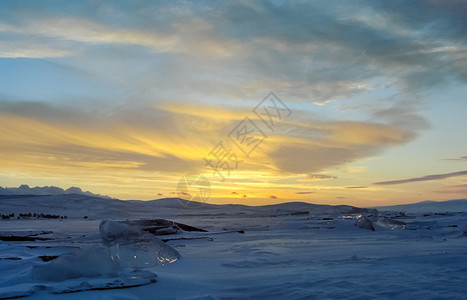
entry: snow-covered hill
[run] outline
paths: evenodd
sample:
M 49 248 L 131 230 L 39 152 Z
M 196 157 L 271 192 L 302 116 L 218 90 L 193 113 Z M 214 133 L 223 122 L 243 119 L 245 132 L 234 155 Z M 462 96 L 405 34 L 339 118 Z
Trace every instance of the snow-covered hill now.
M 95 197 L 79 194 L 62 194 L 58 195 L 0 195 L 0 213 L 6 215 L 17 214 L 40 213 L 66 216 L 70 218 L 82 218 L 86 216 L 90 218 L 100 219 L 105 218 L 111 219 L 132 218 L 151 218 L 178 215 L 192 216 L 238 215 L 277 215 L 295 213 L 308 213 L 313 214 L 322 213 L 340 214 L 366 212 L 370 210 L 349 206 L 341 205 L 337 206 L 321 205 L 299 202 L 295 202 L 264 206 L 228 205 L 217 205 L 205 203 L 198 203 L 176 198 L 168 198 L 149 201 L 129 200 L 124 201 L 116 199 Z
M 457 200 L 452 200 L 439 202 L 431 201 L 425 201 L 417 203 L 401 205 L 374 207 L 380 211 L 396 211 L 400 212 L 421 213 L 433 213 L 456 212 L 467 212 L 467 199 L 459 199 Z
M 193 202 L 177 198 L 166 198 L 149 201 L 131 200 L 120 200 L 94 194 L 90 192 L 84 192 L 79 188 L 70 188 L 66 190 L 55 187 L 31 187 L 24 185 L 18 188 L 0 188 L 0 214 L 6 215 L 15 214 L 48 214 L 64 216 L 71 218 L 80 218 L 87 217 L 97 219 L 147 218 L 164 217 L 177 215 L 184 216 L 249 215 L 253 216 L 301 213 L 319 214 L 324 213 L 332 214 L 371 213 L 370 209 L 344 205 L 322 205 L 299 202 L 293 202 L 262 206 L 252 206 L 231 204 L 225 205 L 219 205 Z M 467 199 L 440 202 L 428 201 L 413 204 L 378 207 L 374 207 L 379 211 L 388 211 L 420 213 L 467 212 Z

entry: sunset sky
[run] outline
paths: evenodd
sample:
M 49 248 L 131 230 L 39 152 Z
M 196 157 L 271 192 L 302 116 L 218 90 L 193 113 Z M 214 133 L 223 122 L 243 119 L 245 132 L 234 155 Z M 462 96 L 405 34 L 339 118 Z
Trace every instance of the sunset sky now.
M 176 196 L 177 182 L 187 173 L 204 174 L 213 188 L 209 203 L 238 203 L 258 205 L 295 201 L 370 206 L 467 198 L 467 2 L 450 0 L 402 1 L 369 1 L 0 1 L 0 186 L 74 186 L 121 199 L 152 199 Z M 247 123 L 255 129 L 250 141 L 260 141 L 248 154 L 242 151 L 237 130 Z M 230 151 L 220 170 L 226 176 L 222 178 L 206 163 L 220 144 Z M 281 101 L 267 98 L 271 90 Z

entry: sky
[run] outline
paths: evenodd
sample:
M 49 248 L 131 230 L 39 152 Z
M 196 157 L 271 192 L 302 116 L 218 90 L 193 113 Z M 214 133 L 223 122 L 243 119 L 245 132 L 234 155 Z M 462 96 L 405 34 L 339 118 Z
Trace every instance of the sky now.
M 214 204 L 235 203 L 258 205 L 297 201 L 314 203 L 371 206 L 466 198 L 467 190 L 467 39 L 467 2 L 459 0 L 367 1 L 20 1 L 0 1 L 0 186 L 78 186 L 96 193 L 118 198 L 147 200 L 180 195 L 180 184 L 187 178 L 201 178 L 210 185 L 210 197 L 203 200 Z

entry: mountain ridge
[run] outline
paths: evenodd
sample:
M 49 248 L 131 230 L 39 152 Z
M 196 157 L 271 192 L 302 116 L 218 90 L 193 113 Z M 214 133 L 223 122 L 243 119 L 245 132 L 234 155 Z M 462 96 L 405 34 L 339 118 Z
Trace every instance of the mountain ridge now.
M 17 187 L 0 187 L 0 195 L 4 196 L 13 195 L 24 196 L 53 195 L 76 194 L 80 194 L 94 197 L 105 198 L 111 198 L 111 197 L 103 195 L 93 193 L 89 191 L 83 191 L 81 188 L 73 186 L 65 190 L 65 189 L 59 187 L 53 186 L 45 186 L 41 187 L 37 186 L 31 188 L 28 184 L 24 184 Z

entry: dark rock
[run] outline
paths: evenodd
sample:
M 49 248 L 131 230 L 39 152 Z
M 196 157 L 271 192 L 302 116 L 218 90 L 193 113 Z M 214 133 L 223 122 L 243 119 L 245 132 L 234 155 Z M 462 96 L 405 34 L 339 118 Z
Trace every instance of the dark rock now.
M 203 232 L 209 232 L 206 230 L 202 229 L 191 226 L 184 224 L 175 222 L 175 224 L 183 230 L 185 231 L 192 232 L 190 231 Z
M 143 228 L 142 230 L 158 236 L 163 235 L 167 235 L 176 234 L 180 232 L 180 230 L 175 226 L 171 226 L 169 227 L 157 227 Z
M 52 238 L 50 238 L 40 237 L 39 235 L 49 234 L 54 232 L 48 231 L 43 231 L 39 232 L 27 231 L 23 232 L 19 231 L 20 232 L 11 231 L 13 232 L 0 232 L 0 240 L 3 241 L 41 241 L 52 240 Z
M 39 256 L 39 257 L 43 262 L 47 262 L 55 259 L 59 257 L 60 256 L 49 256 L 45 255 L 43 256 Z
M 289 215 L 309 215 L 309 211 L 298 211 L 297 212 L 293 212 Z
M 210 241 L 214 241 L 214 239 L 210 237 L 182 237 L 180 238 L 164 239 L 160 239 L 164 242 L 179 240 L 191 240 L 204 239 Z
M 162 219 L 155 219 L 153 220 L 130 220 L 122 221 L 122 223 L 132 226 L 136 226 L 140 230 L 146 231 L 155 235 L 168 235 L 180 233 L 183 231 L 190 232 L 209 232 L 203 229 L 180 223 L 168 220 Z

